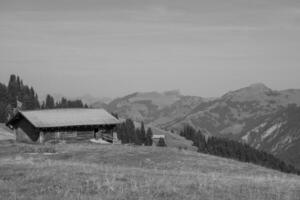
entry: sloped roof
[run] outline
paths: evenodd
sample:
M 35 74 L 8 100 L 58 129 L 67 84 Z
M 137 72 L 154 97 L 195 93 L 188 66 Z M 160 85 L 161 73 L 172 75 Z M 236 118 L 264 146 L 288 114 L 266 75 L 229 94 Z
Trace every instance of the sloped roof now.
M 23 111 L 19 111 L 19 114 L 23 116 L 31 123 L 37 128 L 65 127 L 74 126 L 102 125 L 112 125 L 121 123 L 117 119 L 106 111 L 102 109 L 90 109 L 78 108 L 76 109 L 53 109 L 45 110 Z
M 165 135 L 155 135 L 155 133 L 152 137 L 152 139 L 160 139 L 160 138 L 164 139 L 165 137 Z

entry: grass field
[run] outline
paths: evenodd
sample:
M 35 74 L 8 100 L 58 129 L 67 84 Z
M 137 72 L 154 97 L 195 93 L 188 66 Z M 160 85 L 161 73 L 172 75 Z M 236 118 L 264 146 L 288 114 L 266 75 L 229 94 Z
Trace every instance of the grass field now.
M 14 142 L 2 141 L 0 145 L 0 199 L 80 199 L 142 199 L 146 200 L 157 199 L 169 199 L 234 200 L 300 200 L 300 180 L 298 176 L 286 174 L 249 164 L 188 151 L 168 148 L 142 147 L 137 147 L 118 145 L 68 144 L 52 146 L 48 146 L 17 144 Z
M 9 128 L 4 125 L 6 124 L 0 123 L 0 141 L 3 140 L 13 140 L 15 139 L 15 135 L 13 134 L 11 130 L 9 130 Z

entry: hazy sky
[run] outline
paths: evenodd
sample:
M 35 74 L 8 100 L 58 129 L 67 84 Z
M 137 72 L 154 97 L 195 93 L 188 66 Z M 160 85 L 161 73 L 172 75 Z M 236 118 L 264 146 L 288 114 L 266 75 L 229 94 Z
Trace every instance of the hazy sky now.
M 236 89 L 257 82 L 263 82 L 273 89 L 300 88 L 300 0 L 294 0 L 0 0 L 0 82 L 7 82 L 10 74 L 15 73 L 21 76 L 27 84 L 34 86 L 39 94 L 52 93 L 60 93 L 69 96 L 78 96 L 89 93 L 95 96 L 120 96 L 137 91 L 161 91 L 180 88 L 181 93 L 208 97 L 221 95 L 229 90 Z

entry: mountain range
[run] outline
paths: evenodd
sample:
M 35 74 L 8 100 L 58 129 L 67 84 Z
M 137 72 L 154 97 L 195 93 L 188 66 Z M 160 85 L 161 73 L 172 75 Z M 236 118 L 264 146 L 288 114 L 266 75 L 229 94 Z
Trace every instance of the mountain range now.
M 204 135 L 224 137 L 246 143 L 258 149 L 266 151 L 300 168 L 300 107 L 300 90 L 292 89 L 279 91 L 271 89 L 261 83 L 257 83 L 241 89 L 229 92 L 218 98 L 206 98 L 195 96 L 186 96 L 181 94 L 176 90 L 162 93 L 156 92 L 137 92 L 111 101 L 107 104 L 103 102 L 91 104 L 92 107 L 100 107 L 105 108 L 110 111 L 118 113 L 122 118 L 130 118 L 136 121 L 143 121 L 147 124 L 161 129 L 179 133 L 184 125 L 188 124 L 201 131 Z
M 86 94 L 79 96 L 73 97 L 75 96 L 66 96 L 62 94 L 58 93 L 53 93 L 55 94 L 51 94 L 51 95 L 54 99 L 55 102 L 59 102 L 62 98 L 65 98 L 71 100 L 78 100 L 78 99 L 82 101 L 84 103 L 82 104 L 87 104 L 88 106 L 99 107 L 102 103 L 106 104 L 110 102 L 112 99 L 108 97 L 104 97 L 100 98 L 101 97 L 96 97 L 90 94 Z M 42 95 L 40 99 L 40 103 L 42 103 L 43 100 L 46 99 L 46 95 Z

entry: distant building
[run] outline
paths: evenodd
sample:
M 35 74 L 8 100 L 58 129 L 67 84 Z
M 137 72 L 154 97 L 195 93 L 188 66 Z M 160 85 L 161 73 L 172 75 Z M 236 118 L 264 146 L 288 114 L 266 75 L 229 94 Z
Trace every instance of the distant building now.
M 155 145 L 156 146 L 160 138 L 161 139 L 163 139 L 166 143 L 166 139 L 165 135 L 161 134 L 157 135 L 159 134 L 154 134 L 152 137 L 153 145 Z
M 9 120 L 6 125 L 12 129 L 13 129 L 16 135 L 16 141 L 35 143 L 43 143 L 49 140 L 55 139 L 59 139 L 67 137 L 78 137 L 77 133 L 81 133 L 86 134 L 91 133 L 89 137 L 93 137 L 97 138 L 102 137 L 113 138 L 113 131 L 116 126 L 120 121 L 106 111 L 102 109 L 89 109 L 80 108 L 76 109 L 53 109 L 45 110 L 23 111 L 18 111 L 16 115 Z

